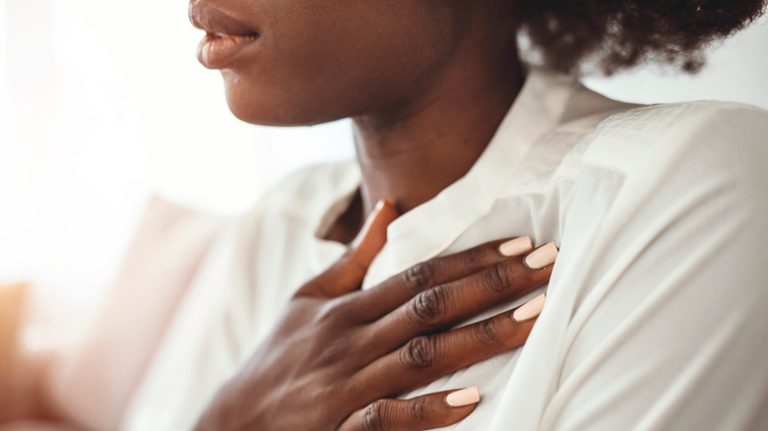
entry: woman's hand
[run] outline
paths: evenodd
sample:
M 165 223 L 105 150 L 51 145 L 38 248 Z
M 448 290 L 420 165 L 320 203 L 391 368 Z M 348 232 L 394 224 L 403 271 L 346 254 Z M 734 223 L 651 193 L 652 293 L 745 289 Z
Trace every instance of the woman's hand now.
M 516 310 L 477 323 L 451 330 L 447 329 L 502 302 L 517 299 L 548 282 L 557 250 L 551 243 L 523 258 L 531 248 L 530 238 L 490 242 L 457 254 L 433 259 L 415 266 L 366 291 L 358 290 L 370 264 L 386 240 L 386 226 L 398 216 L 391 204 L 380 202 L 348 252 L 326 271 L 308 282 L 295 294 L 274 330 L 240 371 L 219 392 L 196 427 L 202 430 L 256 429 L 266 431 L 285 430 L 398 431 L 431 429 L 458 422 L 472 412 L 479 399 L 477 388 L 437 393 L 408 400 L 391 399 L 399 394 L 425 385 L 442 376 L 520 346 L 525 342 L 543 305 L 543 295 Z

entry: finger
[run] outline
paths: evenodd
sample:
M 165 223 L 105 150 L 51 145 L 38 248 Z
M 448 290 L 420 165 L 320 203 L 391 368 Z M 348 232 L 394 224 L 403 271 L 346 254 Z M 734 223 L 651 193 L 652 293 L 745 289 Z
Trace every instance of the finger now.
M 472 413 L 480 399 L 479 392 L 477 386 L 465 389 L 435 393 L 407 400 L 389 399 L 378 400 L 352 414 L 340 427 L 338 431 L 418 431 L 444 427 L 458 422 Z
M 364 318 L 371 321 L 376 320 L 390 312 L 418 294 L 432 287 L 461 278 L 513 257 L 530 251 L 533 247 L 532 241 L 529 236 L 491 241 L 458 253 L 433 259 L 416 265 L 386 280 L 377 286 L 348 299 L 354 307 L 362 311 Z
M 306 284 L 298 291 L 297 295 L 310 294 L 317 294 L 328 297 L 336 297 L 352 291 L 359 287 L 372 261 L 386 243 L 386 233 L 388 225 L 397 218 L 398 214 L 393 201 L 389 199 L 381 199 L 369 216 L 347 252 L 325 271 Z
M 512 312 L 505 312 L 477 323 L 434 335 L 416 337 L 399 349 L 384 356 L 367 366 L 353 377 L 353 387 L 360 391 L 356 396 L 364 397 L 378 397 L 401 393 L 427 384 L 441 377 L 516 348 L 524 344 L 544 306 L 546 295 L 543 293 Z
M 426 334 L 442 328 L 448 328 L 479 314 L 499 304 L 525 296 L 548 282 L 551 276 L 553 264 L 557 257 L 557 249 L 553 242 L 539 248 L 527 256 L 506 260 L 484 270 L 464 278 L 429 289 L 419 294 L 402 306 L 370 326 L 370 338 L 377 341 L 368 352 L 372 355 L 383 354 L 386 346 L 398 346 L 417 335 Z M 525 262 L 533 262 L 533 267 Z

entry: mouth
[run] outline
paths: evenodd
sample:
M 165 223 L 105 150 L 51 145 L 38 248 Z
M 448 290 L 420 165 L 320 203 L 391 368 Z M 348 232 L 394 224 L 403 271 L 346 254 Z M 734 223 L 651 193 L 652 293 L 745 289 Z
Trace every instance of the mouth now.
M 251 25 L 244 23 L 227 13 L 199 0 L 193 0 L 189 7 L 189 17 L 191 22 L 196 28 L 206 31 L 206 35 L 200 43 L 197 52 L 198 60 L 206 67 L 210 69 L 219 69 L 224 68 L 228 65 L 245 49 L 257 41 L 260 37 L 259 31 Z

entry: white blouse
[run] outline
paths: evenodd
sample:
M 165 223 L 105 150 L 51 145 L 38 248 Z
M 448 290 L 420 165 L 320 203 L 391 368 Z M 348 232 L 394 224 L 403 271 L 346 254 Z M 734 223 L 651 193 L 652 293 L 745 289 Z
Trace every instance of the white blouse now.
M 642 107 L 615 102 L 587 89 L 573 79 L 535 69 L 489 145 L 467 175 L 443 190 L 440 194 L 397 219 L 388 229 L 389 241 L 374 262 L 364 282 L 365 289 L 421 261 L 505 237 L 530 235 L 538 246 L 552 240 L 561 247 L 549 285 L 547 304 L 525 346 L 452 374 L 406 396 L 477 385 L 483 398 L 475 412 L 450 430 L 768 430 L 768 214 L 768 112 L 739 103 L 697 102 Z M 180 306 L 122 424 L 125 430 L 188 430 L 221 384 L 246 361 L 275 320 L 294 289 L 336 260 L 346 250 L 343 244 L 320 238 L 351 201 L 361 181 L 359 166 L 352 160 L 312 166 L 294 173 L 265 195 L 253 211 L 233 222 L 220 237 Z M 543 288 L 519 300 L 501 305 L 474 320 L 514 307 L 539 294 Z

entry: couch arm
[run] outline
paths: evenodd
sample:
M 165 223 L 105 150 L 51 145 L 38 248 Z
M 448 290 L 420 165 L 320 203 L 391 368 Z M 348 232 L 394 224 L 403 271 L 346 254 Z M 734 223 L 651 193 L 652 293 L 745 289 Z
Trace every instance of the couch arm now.
M 34 412 L 34 379 L 30 367 L 25 366 L 21 353 L 20 336 L 28 288 L 26 284 L 0 284 L 0 424 L 13 420 L 28 417 Z

